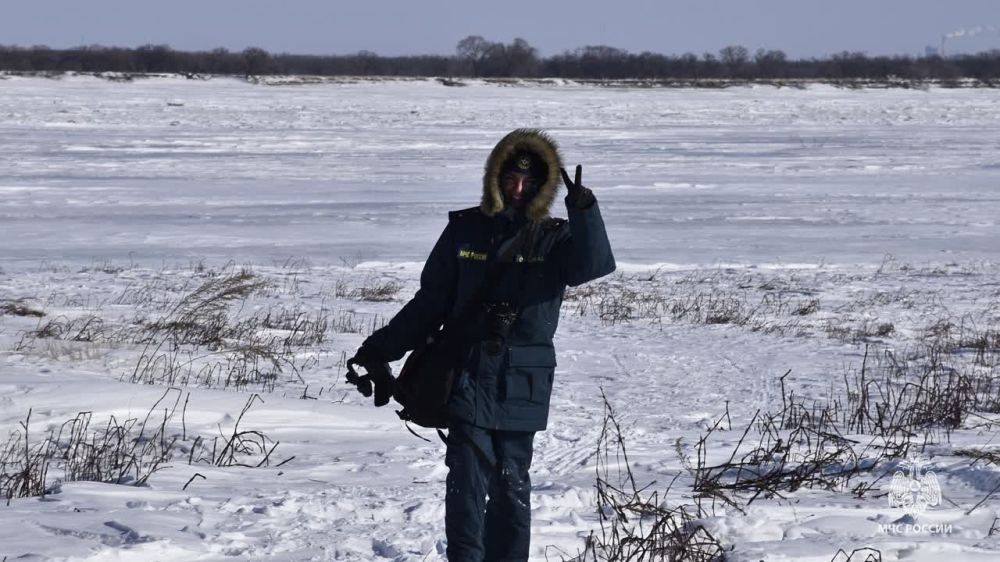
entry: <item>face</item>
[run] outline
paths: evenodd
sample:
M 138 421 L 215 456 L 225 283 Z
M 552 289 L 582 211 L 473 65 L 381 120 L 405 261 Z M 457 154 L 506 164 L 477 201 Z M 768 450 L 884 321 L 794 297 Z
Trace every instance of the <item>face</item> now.
M 505 172 L 500 179 L 500 185 L 503 192 L 507 199 L 516 209 L 521 210 L 537 189 L 537 183 L 531 175 L 516 172 Z

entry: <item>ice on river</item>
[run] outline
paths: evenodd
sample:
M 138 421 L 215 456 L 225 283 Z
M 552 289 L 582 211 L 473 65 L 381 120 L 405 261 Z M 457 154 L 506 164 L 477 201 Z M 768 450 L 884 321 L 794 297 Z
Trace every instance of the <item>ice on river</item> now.
M 872 263 L 889 253 L 908 260 L 994 257 L 999 244 L 996 214 L 1000 168 L 1000 98 L 994 89 L 852 90 L 830 88 L 610 89 L 566 85 L 517 87 L 477 84 L 453 89 L 429 80 L 262 87 L 235 80 L 152 79 L 122 84 L 84 77 L 51 80 L 13 77 L 0 81 L 0 213 L 5 233 L 4 260 L 119 258 L 131 252 L 144 259 L 204 256 L 251 259 L 307 255 L 320 262 L 350 254 L 388 260 L 422 260 L 449 210 L 474 205 L 479 199 L 482 163 L 498 136 L 517 126 L 544 127 L 561 143 L 568 165 L 583 164 L 585 183 L 597 191 L 621 262 L 648 263 Z

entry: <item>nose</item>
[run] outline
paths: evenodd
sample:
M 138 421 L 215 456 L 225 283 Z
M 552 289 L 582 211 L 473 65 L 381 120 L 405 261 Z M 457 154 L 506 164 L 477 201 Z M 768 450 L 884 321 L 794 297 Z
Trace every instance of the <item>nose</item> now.
M 514 188 L 514 194 L 518 196 L 522 195 L 524 191 L 524 183 L 527 178 L 521 177 L 516 180 Z

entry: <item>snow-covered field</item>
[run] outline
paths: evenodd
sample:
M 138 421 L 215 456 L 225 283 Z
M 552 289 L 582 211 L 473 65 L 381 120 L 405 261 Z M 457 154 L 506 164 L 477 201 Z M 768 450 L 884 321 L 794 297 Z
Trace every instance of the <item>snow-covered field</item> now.
M 737 493 L 732 504 L 703 500 L 700 521 L 736 560 L 834 560 L 838 550 L 879 549 L 883 560 L 995 560 L 1000 554 L 999 465 L 959 454 L 971 448 L 998 454 L 997 330 L 1000 319 L 1000 95 L 994 90 L 870 90 L 743 88 L 720 90 L 612 89 L 566 85 L 510 87 L 477 83 L 453 89 L 428 80 L 266 87 L 228 79 L 159 78 L 119 84 L 81 76 L 56 79 L 5 77 L 0 85 L 0 442 L 29 416 L 29 442 L 83 412 L 93 412 L 89 430 L 104 428 L 109 417 L 164 420 L 164 438 L 178 437 L 169 460 L 141 487 L 84 481 L 63 482 L 44 498 L 19 498 L 0 508 L 0 555 L 8 559 L 215 560 L 238 558 L 442 560 L 444 447 L 430 431 L 426 443 L 407 432 L 390 408 L 377 409 L 343 383 L 342 359 L 413 294 L 422 262 L 451 211 L 478 203 L 482 162 L 500 135 L 518 125 L 548 128 L 600 199 L 620 272 L 568 294 L 556 340 L 558 364 L 549 429 L 535 438 L 532 559 L 567 559 L 583 551 L 585 535 L 600 530 L 595 482 L 605 394 L 617 413 L 635 480 L 671 507 L 696 504 L 698 441 L 728 411 L 726 422 L 705 441 L 709 466 L 727 460 L 753 416 L 781 412 L 789 395 L 806 404 L 832 397 L 849 408 L 864 354 L 869 396 L 888 387 L 871 382 L 905 359 L 890 381 L 901 389 L 931 359 L 982 385 L 968 394 L 958 424 L 940 420 L 910 435 L 909 459 L 939 482 L 943 501 L 924 510 L 891 506 L 886 488 L 905 461 L 872 453 L 873 429 L 840 422 L 837 444 L 851 443 L 870 464 L 843 486 L 806 486 L 769 498 Z M 240 412 L 256 392 L 238 427 L 277 444 L 263 466 L 216 466 L 211 439 L 231 435 Z M 217 317 L 184 317 L 185 305 L 227 283 L 238 290 L 215 301 Z M 248 449 L 234 462 L 256 465 L 266 456 Z M 219 332 L 190 334 L 204 322 L 223 322 Z M 52 462 L 49 480 L 64 478 L 64 464 Z M 881 477 L 859 498 L 852 487 Z M 226 375 L 251 379 L 226 385 Z

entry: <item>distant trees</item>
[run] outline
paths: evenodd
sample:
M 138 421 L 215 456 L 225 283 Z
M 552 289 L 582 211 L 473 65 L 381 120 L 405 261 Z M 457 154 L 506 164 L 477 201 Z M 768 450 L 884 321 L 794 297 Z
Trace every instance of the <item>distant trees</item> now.
M 481 77 L 557 77 L 591 79 L 761 79 L 784 78 L 811 79 L 954 79 L 966 77 L 989 81 L 1000 80 L 1000 50 L 950 57 L 869 56 L 861 52 L 842 52 L 823 59 L 789 59 L 783 51 L 759 49 L 752 54 L 742 45 L 728 45 L 716 53 L 670 55 L 648 52 L 635 53 L 604 45 L 589 45 L 544 58 L 524 38 L 515 38 L 509 43 L 491 41 L 476 34 L 459 40 L 453 56 L 431 55 L 384 57 L 369 51 L 330 56 L 271 53 L 259 47 L 251 47 L 235 53 L 221 47 L 208 51 L 177 51 L 167 45 L 151 44 L 130 48 L 91 45 L 56 50 L 45 46 L 0 46 L 0 69 L 18 71 L 55 71 L 258 75 L 263 74 L 438 76 Z
M 536 74 L 538 69 L 538 61 L 537 50 L 533 47 L 525 40 L 521 38 L 515 38 L 512 43 L 505 47 L 506 69 L 508 75 L 513 76 L 532 76 Z
M 758 55 L 751 61 L 747 48 L 736 45 L 724 47 L 718 54 L 706 53 L 700 57 L 692 53 L 687 53 L 677 56 L 671 56 L 648 52 L 632 53 L 609 46 L 599 45 L 584 47 L 545 59 L 541 64 L 546 75 L 565 77 L 600 78 L 649 78 L 654 79 L 677 78 L 691 79 L 700 78 L 741 78 L 772 77 L 778 74 L 775 69 L 787 60 L 782 51 L 758 51 Z
M 749 54 L 748 49 L 740 45 L 731 45 L 725 47 L 719 51 L 719 57 L 722 63 L 733 68 L 738 67 L 746 63 L 749 59 Z
M 466 65 L 463 69 L 474 75 L 480 75 L 487 65 L 487 60 L 491 57 L 491 52 L 497 44 L 489 42 L 479 35 L 469 36 L 459 41 L 456 47 L 456 54 L 459 60 Z
M 744 78 L 749 77 L 752 73 L 749 67 L 749 53 L 748 49 L 740 45 L 731 45 L 725 47 L 719 51 L 719 57 L 720 61 L 725 67 L 727 75 L 735 77 Z
M 178 66 L 176 58 L 171 48 L 167 45 L 155 45 L 147 44 L 139 47 L 135 49 L 134 56 L 137 68 L 144 72 L 156 73 L 165 72 L 169 72 Z
M 478 35 L 465 37 L 457 43 L 456 50 L 456 55 L 461 64 L 457 68 L 459 74 L 467 74 L 473 76 L 492 77 L 515 76 L 532 76 L 536 75 L 538 68 L 537 50 L 522 38 L 516 38 L 508 45 L 497 42 L 491 42 Z
M 783 51 L 758 49 L 754 56 L 754 62 L 758 75 L 767 78 L 779 78 L 784 76 L 787 59 L 786 55 Z
M 248 47 L 241 53 L 244 61 L 245 74 L 250 75 L 268 74 L 271 73 L 271 66 L 272 61 L 270 53 L 258 47 Z

